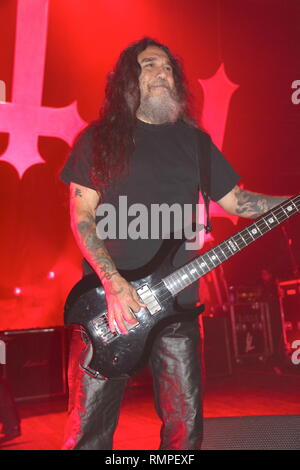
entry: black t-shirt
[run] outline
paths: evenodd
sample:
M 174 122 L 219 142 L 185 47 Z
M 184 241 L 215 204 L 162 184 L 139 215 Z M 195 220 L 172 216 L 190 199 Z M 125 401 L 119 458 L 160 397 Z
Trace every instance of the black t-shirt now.
M 115 218 L 116 225 L 112 231 L 114 239 L 106 239 L 105 244 L 118 269 L 134 269 L 142 266 L 151 260 L 161 246 L 162 238 L 167 236 L 160 225 L 160 239 L 151 238 L 150 217 L 148 221 L 148 231 L 143 227 L 139 227 L 145 238 L 132 239 L 128 236 L 124 240 L 120 234 L 118 221 L 120 216 L 127 221 L 128 227 L 142 212 L 134 212 L 135 204 L 142 204 L 150 214 L 152 205 L 168 204 L 168 207 L 178 203 L 182 208 L 183 213 L 185 204 L 195 206 L 198 202 L 199 189 L 201 177 L 197 152 L 197 145 L 195 129 L 181 121 L 159 125 L 149 124 L 138 120 L 134 136 L 135 144 L 135 150 L 131 155 L 127 172 L 104 193 L 101 203 L 110 203 L 116 209 Z M 93 163 L 92 149 L 93 125 L 85 129 L 77 140 L 61 173 L 61 179 L 68 185 L 71 181 L 96 190 L 95 186 L 91 183 L 90 170 Z M 239 176 L 234 170 L 215 145 L 212 145 L 211 168 L 211 199 L 217 201 L 229 192 L 239 180 Z M 180 266 L 195 256 L 197 253 L 185 249 L 184 243 L 174 260 L 174 267 Z M 189 299 L 193 298 L 196 291 L 195 286 L 184 290 L 180 295 Z M 83 264 L 84 275 L 93 272 L 92 268 L 84 259 Z M 123 213 L 132 206 L 132 215 Z M 122 200 L 119 214 L 120 195 Z M 96 220 L 97 224 L 101 218 L 97 216 Z M 108 216 L 106 212 L 103 217 Z

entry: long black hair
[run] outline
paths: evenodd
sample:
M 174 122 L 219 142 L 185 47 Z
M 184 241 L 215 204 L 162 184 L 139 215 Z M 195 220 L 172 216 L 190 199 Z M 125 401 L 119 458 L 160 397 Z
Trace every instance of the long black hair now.
M 141 72 L 141 68 L 137 60 L 138 55 L 149 46 L 155 46 L 160 48 L 168 55 L 173 71 L 174 82 L 178 97 L 182 105 L 182 110 L 179 118 L 192 125 L 197 125 L 194 116 L 191 95 L 188 89 L 180 60 L 171 53 L 168 47 L 149 37 L 145 38 L 131 44 L 121 53 L 113 71 L 109 74 L 105 90 L 105 99 L 99 114 L 99 118 L 92 123 L 93 131 L 93 168 L 91 177 L 95 186 L 104 189 L 126 170 L 130 153 L 134 150 L 134 141 L 133 137 L 136 124 L 136 113 L 140 103 L 139 76 Z

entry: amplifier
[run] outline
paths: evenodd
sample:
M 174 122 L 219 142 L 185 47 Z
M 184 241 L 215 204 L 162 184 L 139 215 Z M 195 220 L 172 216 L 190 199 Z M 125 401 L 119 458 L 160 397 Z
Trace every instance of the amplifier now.
M 284 322 L 290 323 L 294 329 L 298 328 L 300 324 L 300 279 L 294 279 L 280 282 L 277 284 L 278 288 L 280 301 Z
M 229 305 L 231 323 L 233 346 L 235 361 L 239 363 L 252 359 L 263 361 L 267 359 L 272 355 L 273 349 L 272 333 L 271 329 L 268 304 L 264 302 L 254 302 L 250 303 L 234 303 Z
M 65 339 L 65 329 L 62 327 L 55 328 L 6 331 L 0 332 L 0 340 L 1 346 L 5 345 L 5 352 L 2 351 L 2 374 L 8 381 L 11 387 L 14 396 L 17 401 L 63 395 L 67 392 L 66 362 L 67 358 Z

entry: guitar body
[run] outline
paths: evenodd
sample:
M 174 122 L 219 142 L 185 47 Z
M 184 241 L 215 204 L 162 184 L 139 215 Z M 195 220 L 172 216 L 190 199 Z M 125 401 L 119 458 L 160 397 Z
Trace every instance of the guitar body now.
M 87 275 L 75 285 L 69 294 L 65 306 L 65 314 L 64 319 L 66 325 L 77 324 L 82 326 L 90 339 L 93 351 L 93 355 L 88 367 L 97 372 L 103 377 L 130 377 L 145 365 L 154 340 L 158 332 L 166 325 L 187 316 L 189 311 L 180 307 L 174 298 L 161 280 L 173 271 L 172 259 L 182 240 L 165 240 L 157 254 L 150 263 L 140 269 L 128 271 L 120 271 L 121 275 L 134 287 L 148 308 L 143 308 L 135 315 L 139 322 L 134 326 L 126 324 L 129 330 L 128 334 L 114 333 L 110 332 L 107 321 L 105 292 L 97 275 L 93 274 Z M 205 307 L 190 310 L 190 314 L 200 313 Z

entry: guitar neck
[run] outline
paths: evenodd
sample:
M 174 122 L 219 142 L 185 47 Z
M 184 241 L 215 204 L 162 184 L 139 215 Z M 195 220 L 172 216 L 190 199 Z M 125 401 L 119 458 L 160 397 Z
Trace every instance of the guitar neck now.
M 270 211 L 265 214 L 250 225 L 207 252 L 191 261 L 163 279 L 164 283 L 173 296 L 177 295 L 181 291 L 224 262 L 265 234 L 282 223 L 300 210 L 300 194 L 285 201 Z

